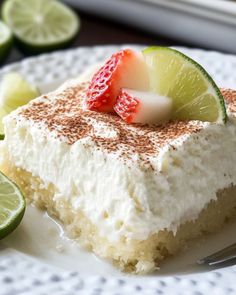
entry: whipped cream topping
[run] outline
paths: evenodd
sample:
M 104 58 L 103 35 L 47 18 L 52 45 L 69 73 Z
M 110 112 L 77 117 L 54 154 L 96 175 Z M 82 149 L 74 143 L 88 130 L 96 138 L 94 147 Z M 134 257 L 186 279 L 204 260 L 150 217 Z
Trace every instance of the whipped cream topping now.
M 236 121 L 235 116 L 236 92 L 223 91 L 229 104 L 230 118 L 226 125 L 219 125 L 195 121 L 185 122 L 170 122 L 164 126 L 128 125 L 116 115 L 92 112 L 83 109 L 84 90 L 87 84 L 79 84 L 76 80 L 65 84 L 55 92 L 37 99 L 7 116 L 4 121 L 6 137 L 4 143 L 3 155 L 16 166 L 24 169 L 41 178 L 47 187 L 51 183 L 56 186 L 57 192 L 54 198 L 70 200 L 73 208 L 82 210 L 87 217 L 98 227 L 102 235 L 113 241 L 121 239 L 145 239 L 150 235 L 160 230 L 167 229 L 175 232 L 180 224 L 188 220 L 194 220 L 210 201 L 216 199 L 216 191 L 236 184 L 236 155 L 235 151 L 236 141 Z
M 45 95 L 40 98 L 35 100 L 26 107 L 20 109 L 17 113 L 17 117 L 37 125 L 44 124 L 45 128 L 41 128 L 42 133 L 54 135 L 61 141 L 71 145 L 82 139 L 88 139 L 96 149 L 103 150 L 120 155 L 123 161 L 134 159 L 138 159 L 139 165 L 154 169 L 151 165 L 151 160 L 154 155 L 156 157 L 163 147 L 169 144 L 174 140 L 197 132 L 209 124 L 197 121 L 183 122 L 179 121 L 169 122 L 163 125 L 156 126 L 156 125 L 128 124 L 115 114 L 110 114 L 91 111 L 84 109 L 85 91 L 88 85 L 87 83 L 79 83 L 75 80 L 65 84 L 58 91 Z

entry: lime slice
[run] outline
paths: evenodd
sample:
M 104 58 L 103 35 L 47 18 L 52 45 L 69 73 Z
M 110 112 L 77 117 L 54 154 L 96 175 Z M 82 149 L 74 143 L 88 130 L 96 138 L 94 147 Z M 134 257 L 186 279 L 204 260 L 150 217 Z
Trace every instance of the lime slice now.
M 5 0 L 2 10 L 2 15 L 4 20 L 9 26 L 18 40 L 26 47 L 32 51 L 43 51 L 63 47 L 76 35 L 79 29 L 80 23 L 78 16 L 68 7 L 61 3 L 55 0 Z
M 185 120 L 197 120 L 220 123 L 225 123 L 227 119 L 225 104 L 224 99 L 218 87 L 208 73 L 196 62 L 179 51 L 170 48 L 158 47 L 150 47 L 142 51 L 146 62 L 149 68 L 150 78 L 150 83 L 151 91 L 157 92 L 158 94 L 170 97 L 173 103 L 172 117 L 176 119 Z
M 4 175 L 0 171 L 0 240 L 12 232 L 20 223 L 23 217 L 25 210 L 25 200 L 22 194 L 17 186 Z
M 4 131 L 2 121 L 3 117 L 18 107 L 27 104 L 31 100 L 35 98 L 40 94 L 38 89 L 30 84 L 18 73 L 13 72 L 5 75 L 4 76 L 0 85 L 0 139 L 4 138 Z
M 10 30 L 4 23 L 0 21 L 0 62 L 2 62 L 9 52 L 12 44 L 12 34 Z

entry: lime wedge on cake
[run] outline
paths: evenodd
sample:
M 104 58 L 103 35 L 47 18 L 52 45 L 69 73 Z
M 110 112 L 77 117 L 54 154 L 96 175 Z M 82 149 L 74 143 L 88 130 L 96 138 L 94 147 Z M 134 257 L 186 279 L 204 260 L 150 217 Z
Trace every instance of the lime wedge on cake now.
M 18 187 L 3 174 L 0 171 L 0 240 L 12 232 L 20 223 L 23 217 L 25 210 L 25 200 L 23 196 Z
M 218 87 L 208 73 L 198 63 L 182 53 L 171 48 L 165 47 L 150 47 L 143 50 L 143 54 L 146 63 L 149 69 L 151 91 L 158 93 L 160 95 L 166 96 L 172 99 L 172 119 L 189 120 L 197 120 L 221 123 L 226 123 L 227 117 L 224 99 Z
M 0 139 L 4 139 L 4 131 L 2 121 L 3 117 L 18 107 L 28 103 L 31 100 L 35 98 L 40 94 L 38 89 L 34 86 L 28 83 L 20 74 L 14 72 L 10 72 L 12 73 L 5 74 L 0 85 Z
M 53 0 L 5 0 L 2 10 L 2 15 L 3 19 L 10 28 L 17 39 L 26 48 L 32 51 L 45 51 L 63 47 L 68 44 L 78 32 L 80 25 L 79 17 L 68 7 L 59 1 Z
M 2 62 L 8 53 L 12 44 L 12 34 L 10 30 L 4 23 L 0 21 L 0 62 Z

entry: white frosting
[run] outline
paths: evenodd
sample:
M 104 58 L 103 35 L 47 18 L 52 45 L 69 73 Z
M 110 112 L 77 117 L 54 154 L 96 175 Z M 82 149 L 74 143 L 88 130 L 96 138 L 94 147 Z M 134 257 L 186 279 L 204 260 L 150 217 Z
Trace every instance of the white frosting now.
M 206 123 L 204 129 L 197 133 L 179 138 L 167 146 L 163 147 L 159 154 L 150 157 L 154 170 L 145 170 L 135 159 L 128 165 L 114 152 L 100 151 L 95 148 L 90 138 L 83 138 L 71 146 L 57 139 L 48 132 L 46 138 L 37 125 L 23 118 L 17 121 L 17 113 L 13 113 L 4 119 L 6 136 L 4 143 L 3 158 L 9 154 L 10 159 L 16 166 L 24 169 L 41 178 L 46 184 L 53 183 L 59 191 L 55 198 L 71 199 L 74 208 L 80 208 L 84 213 L 100 230 L 102 234 L 114 242 L 122 236 L 134 239 L 146 239 L 150 234 L 166 228 L 175 232 L 178 226 L 187 220 L 195 219 L 204 207 L 212 200 L 216 199 L 216 191 L 236 183 L 236 122 L 233 118 L 224 126 Z M 95 130 L 103 136 L 106 131 L 103 126 L 98 125 Z M 107 137 L 117 136 L 108 130 Z
M 114 242 L 124 236 L 128 238 L 144 240 L 150 235 L 163 229 L 167 229 L 175 232 L 180 224 L 186 221 L 195 219 L 211 200 L 216 200 L 216 191 L 236 184 L 236 120 L 232 114 L 226 125 L 202 123 L 204 127 L 200 132 L 182 136 L 162 148 L 157 155 L 149 156 L 153 169 L 146 170 L 140 163 L 137 153 L 133 155 L 133 159 L 124 161 L 118 151 L 111 152 L 96 149 L 91 137 L 85 137 L 71 145 L 67 144 L 62 138 L 58 139 L 53 132 L 49 132 L 46 127 L 35 123 L 20 116 L 16 110 L 4 119 L 5 131 L 5 138 L 1 148 L 1 161 L 8 157 L 15 166 L 22 168 L 41 178 L 46 186 L 52 182 L 59 191 L 53 198 L 70 199 L 74 209 L 79 208 L 100 230 L 101 234 Z M 94 121 L 94 131 L 97 136 L 110 139 L 118 137 L 115 130 L 102 122 L 98 123 Z M 85 76 L 76 81 L 86 81 L 95 72 L 92 67 Z M 58 90 L 64 89 L 65 85 Z

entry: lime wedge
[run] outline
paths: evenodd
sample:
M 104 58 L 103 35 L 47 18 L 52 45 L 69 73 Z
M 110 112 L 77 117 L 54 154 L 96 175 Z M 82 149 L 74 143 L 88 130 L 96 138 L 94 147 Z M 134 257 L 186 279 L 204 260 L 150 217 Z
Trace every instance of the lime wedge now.
M 4 23 L 0 21 L 0 62 L 2 62 L 9 52 L 12 44 L 12 34 L 10 30 Z
M 0 85 L 0 139 L 3 139 L 4 135 L 4 131 L 2 121 L 3 117 L 18 107 L 27 104 L 31 100 L 35 98 L 40 94 L 38 89 L 30 84 L 18 73 L 13 72 L 5 75 L 4 76 Z
M 78 16 L 68 7 L 59 1 L 53 0 L 5 0 L 2 10 L 2 15 L 4 20 L 12 30 L 16 38 L 28 49 L 32 51 L 44 51 L 64 47 L 77 33 L 79 29 L 80 23 Z
M 197 120 L 220 123 L 221 124 L 226 122 L 227 118 L 226 109 L 224 99 L 218 87 L 208 73 L 196 62 L 179 51 L 170 48 L 158 47 L 150 47 L 143 50 L 143 54 L 146 62 L 149 68 L 150 78 L 150 83 L 151 91 L 157 92 L 158 94 L 170 97 L 173 103 L 172 117 L 175 119 L 186 120 Z
M 0 172 L 0 240 L 12 232 L 20 223 L 23 217 L 25 210 L 25 200 L 22 194 L 17 186 L 9 179 L 5 175 Z

